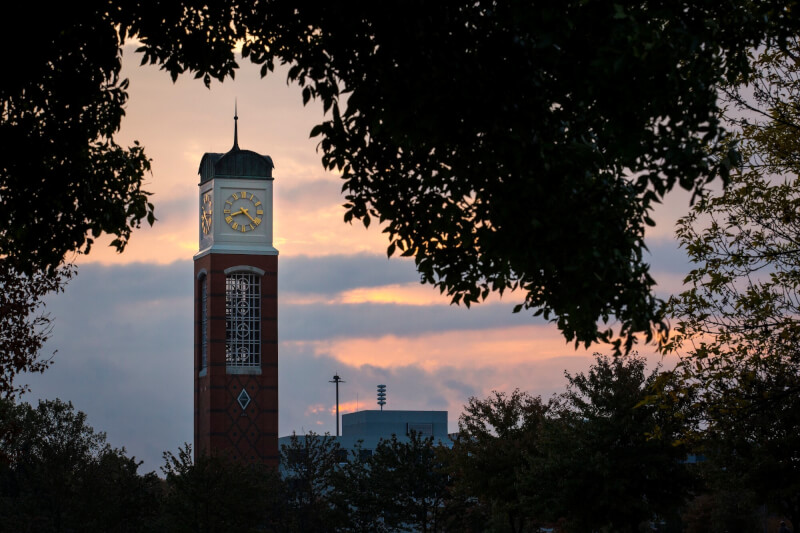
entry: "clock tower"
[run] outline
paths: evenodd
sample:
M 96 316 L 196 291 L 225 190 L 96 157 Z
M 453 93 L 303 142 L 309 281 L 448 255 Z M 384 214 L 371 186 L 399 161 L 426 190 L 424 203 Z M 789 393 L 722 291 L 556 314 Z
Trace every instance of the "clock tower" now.
M 238 148 L 238 116 L 235 116 L 233 148 L 226 153 L 204 153 L 199 166 L 199 251 L 194 257 L 195 346 L 194 353 L 194 455 L 225 453 L 240 461 L 278 465 L 278 358 L 277 293 L 278 252 L 273 245 L 273 163 L 270 157 Z

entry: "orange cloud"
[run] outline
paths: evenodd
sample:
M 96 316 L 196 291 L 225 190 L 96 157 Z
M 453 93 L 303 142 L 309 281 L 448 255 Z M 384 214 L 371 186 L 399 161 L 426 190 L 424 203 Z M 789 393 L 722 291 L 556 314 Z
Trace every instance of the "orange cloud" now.
M 332 419 L 335 424 L 336 408 L 335 403 L 329 404 L 316 403 L 306 407 L 304 414 L 306 417 L 311 418 L 315 426 L 326 426 L 330 424 Z M 340 415 L 357 411 L 360 407 L 360 409 L 368 408 L 363 401 L 359 404 L 358 400 L 346 402 L 340 402 L 339 407 L 340 411 Z
M 564 356 L 578 355 L 583 356 L 590 355 L 594 350 L 577 349 L 566 343 L 558 331 L 550 325 L 530 325 L 524 326 L 473 331 L 449 331 L 412 337 L 400 337 L 389 335 L 377 338 L 346 338 L 321 341 L 298 341 L 298 344 L 310 345 L 317 355 L 327 354 L 351 366 L 371 365 L 384 368 L 414 365 L 431 371 L 443 366 L 466 367 L 482 366 L 490 362 L 502 362 L 503 366 Z
M 432 305 L 450 305 L 450 298 L 440 293 L 429 285 L 423 285 L 419 283 L 408 283 L 404 284 L 392 284 L 379 287 L 359 288 L 343 292 L 338 296 L 338 303 L 350 304 L 371 303 L 384 303 L 425 306 Z
M 280 212 L 280 206 L 276 206 L 275 231 L 275 244 L 282 254 L 294 256 L 298 255 L 315 256 L 345 253 L 357 253 L 361 252 L 384 253 L 388 244 L 385 237 L 378 228 L 367 229 L 357 223 L 351 225 L 343 222 L 344 209 L 341 205 L 341 197 L 333 194 L 326 205 L 313 209 L 308 209 L 304 206 L 295 204 L 291 212 Z M 276 190 L 276 196 L 281 193 Z
M 375 287 L 363 287 L 340 292 L 333 295 L 304 293 L 300 294 L 288 293 L 282 295 L 282 302 L 294 305 L 331 305 L 372 303 L 379 304 L 392 304 L 416 306 L 428 306 L 437 305 L 446 307 L 451 305 L 451 299 L 430 285 L 413 282 L 402 284 L 391 284 Z M 491 293 L 481 305 L 486 305 L 502 301 L 502 297 L 495 293 Z M 507 298 L 514 293 L 505 293 Z
M 340 414 L 344 414 L 348 413 L 355 412 L 360 409 L 362 410 L 366 407 L 364 402 L 352 401 L 346 402 L 340 401 L 339 407 L 340 411 Z M 331 406 L 329 413 L 333 416 L 335 416 L 336 410 L 335 404 Z
M 315 404 L 309 405 L 306 409 L 305 414 L 307 415 L 314 414 L 318 414 L 326 412 L 327 406 L 323 404 Z
M 336 410 L 335 402 L 329 405 L 319 403 L 307 406 L 304 414 L 309 415 L 330 414 L 331 416 L 335 416 Z M 355 412 L 359 407 L 363 409 L 364 407 L 364 402 L 360 402 L 360 406 L 356 400 L 348 402 L 340 402 L 339 406 L 340 414 L 351 412 Z
M 301 294 L 289 293 L 282 295 L 282 302 L 294 305 L 329 305 L 373 303 L 388 304 L 416 305 L 420 306 L 439 305 L 450 306 L 450 299 L 428 285 L 413 282 L 405 284 L 392 284 L 376 287 L 359 288 L 340 292 L 333 295 L 317 294 Z

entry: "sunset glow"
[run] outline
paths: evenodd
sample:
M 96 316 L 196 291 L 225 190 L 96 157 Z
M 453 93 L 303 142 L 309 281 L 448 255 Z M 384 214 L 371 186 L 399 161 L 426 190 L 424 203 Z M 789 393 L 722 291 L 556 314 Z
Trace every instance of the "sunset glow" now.
M 75 256 L 80 275 L 48 308 L 57 319 L 50 351 L 59 350 L 54 366 L 43 375 L 29 378 L 34 395 L 70 399 L 99 427 L 108 431 L 112 445 L 124 445 L 152 469 L 159 465 L 163 451 L 192 440 L 193 279 L 190 266 L 199 241 L 198 165 L 204 152 L 226 152 L 232 147 L 234 102 L 238 103 L 239 146 L 272 156 L 274 163 L 274 245 L 279 251 L 279 313 L 280 436 L 310 430 L 334 433 L 335 399 L 329 376 L 341 374 L 340 412 L 375 409 L 375 385 L 388 385 L 388 409 L 448 410 L 451 431 L 468 398 L 516 388 L 547 397 L 564 389 L 564 372 L 586 371 L 594 351 L 610 353 L 608 346 L 575 349 L 553 325 L 531 317 L 532 312 L 511 313 L 521 296 L 491 294 L 487 301 L 469 308 L 450 305 L 450 298 L 431 285 L 422 285 L 410 258 L 386 258 L 387 236 L 379 227 L 345 223 L 340 175 L 322 168 L 316 140 L 308 137 L 313 126 L 326 119 L 318 101 L 304 107 L 299 89 L 287 83 L 281 66 L 265 80 L 245 61 L 235 80 L 212 84 L 211 90 L 186 76 L 174 83 L 157 68 L 140 65 L 131 45 L 124 56 L 123 77 L 130 77 L 130 98 L 117 143 L 128 146 L 138 139 L 153 162 L 146 186 L 155 205 L 156 225 L 135 229 L 126 250 L 120 255 L 108 246 L 113 237 L 99 238 L 88 256 Z M 648 233 L 659 260 L 676 254 L 671 220 L 685 213 L 689 200 L 679 193 L 668 200 L 656 215 L 659 225 Z M 679 291 L 684 270 L 680 262 L 652 266 L 661 293 Z M 105 404 L 97 404 L 98 391 L 105 388 Z M 98 376 L 90 385 L 85 376 Z M 642 349 L 651 358 L 655 351 Z
M 400 337 L 391 335 L 378 338 L 346 338 L 312 342 L 308 343 L 317 354 L 325 353 L 346 364 L 353 366 L 370 365 L 383 368 L 412 365 L 431 371 L 443 366 L 466 367 L 481 366 L 490 361 L 496 361 L 511 365 L 563 356 L 590 355 L 592 351 L 574 350 L 551 326 L 526 326 L 484 331 L 450 331 L 414 337 Z

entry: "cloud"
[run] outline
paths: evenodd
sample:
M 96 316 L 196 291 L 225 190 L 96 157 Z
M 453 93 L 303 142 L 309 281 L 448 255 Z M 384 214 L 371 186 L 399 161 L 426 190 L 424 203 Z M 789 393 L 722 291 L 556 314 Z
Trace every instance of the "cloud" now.
M 575 351 L 552 325 L 537 322 L 528 315 L 511 313 L 511 304 L 500 302 L 466 308 L 446 305 L 394 304 L 373 302 L 345 303 L 340 296 L 363 290 L 414 283 L 413 263 L 366 254 L 281 259 L 281 293 L 329 295 L 333 303 L 298 304 L 280 299 L 280 435 L 311 429 L 334 432 L 334 391 L 329 381 L 336 372 L 347 382 L 340 386 L 342 411 L 375 407 L 375 386 L 381 382 L 388 386 L 388 409 L 449 410 L 451 431 L 455 429 L 458 416 L 470 396 L 485 397 L 493 390 L 509 391 L 518 388 L 546 397 L 564 388 L 564 369 L 574 372 L 587 369 L 592 359 L 588 351 Z M 24 399 L 35 403 L 36 398 L 59 398 L 72 401 L 97 430 L 106 431 L 112 446 L 125 446 L 129 452 L 144 461 L 144 471 L 156 470 L 162 464 L 161 453 L 192 441 L 193 407 L 193 269 L 190 259 L 163 265 L 140 263 L 121 265 L 84 264 L 63 293 L 47 299 L 47 309 L 55 318 L 55 331 L 44 353 L 59 349 L 53 366 L 42 375 L 21 376 L 33 389 Z
M 423 334 L 450 330 L 471 331 L 536 323 L 542 324 L 544 320 L 521 313 L 513 314 L 510 304 L 476 305 L 469 309 L 462 306 L 428 306 L 383 304 L 285 305 L 279 303 L 280 322 L 279 335 L 282 341 L 309 341 L 329 339 L 382 337 L 389 335 L 402 336 L 417 336 Z
M 656 239 L 648 243 L 649 259 L 651 266 L 651 273 L 657 284 L 655 291 L 657 296 L 664 299 L 683 290 L 683 280 L 686 275 L 693 267 L 685 251 L 679 247 L 678 241 L 672 239 Z
M 43 374 L 21 376 L 21 380 L 31 385 L 32 393 L 24 396 L 23 400 L 35 403 L 36 398 L 57 398 L 72 401 L 76 408 L 87 413 L 90 423 L 96 430 L 107 432 L 110 443 L 145 461 L 144 471 L 157 469 L 161 464 L 161 454 L 192 440 L 193 383 L 192 378 L 192 323 L 191 308 L 192 272 L 190 263 L 183 262 L 165 266 L 135 264 L 122 266 L 84 265 L 63 294 L 48 298 L 47 310 L 55 319 L 54 335 L 45 347 L 44 354 L 58 350 L 52 367 Z
M 691 263 L 685 251 L 680 248 L 677 240 L 656 240 L 652 243 L 648 243 L 649 261 L 654 272 L 679 275 L 685 275 L 691 268 Z
M 360 253 L 356 254 L 335 254 L 322 257 L 300 256 L 281 256 L 279 260 L 279 288 L 281 292 L 327 294 L 332 294 L 353 289 L 419 281 L 413 261 L 399 258 L 388 259 L 385 255 Z
M 470 397 L 485 398 L 494 390 L 509 392 L 517 388 L 547 400 L 553 395 L 564 391 L 566 384 L 565 371 L 573 374 L 586 371 L 594 359 L 589 354 L 560 356 L 507 363 L 500 353 L 479 363 L 460 366 L 447 365 L 428 370 L 413 363 L 399 366 L 381 367 L 369 364 L 349 364 L 330 354 L 316 352 L 308 346 L 289 343 L 281 346 L 280 378 L 281 382 L 280 395 L 281 415 L 279 432 L 281 436 L 312 429 L 316 432 L 335 432 L 335 389 L 329 381 L 334 374 L 340 375 L 345 382 L 340 385 L 340 410 L 342 414 L 356 410 L 377 409 L 376 388 L 378 384 L 387 384 L 387 410 L 448 410 L 448 423 L 450 431 L 456 431 L 459 417 Z
M 485 365 L 487 361 L 500 361 L 504 364 L 513 364 L 573 354 L 589 354 L 586 350 L 576 350 L 565 342 L 563 338 L 552 325 L 528 325 L 523 326 L 476 329 L 436 329 L 420 335 L 343 336 L 316 341 L 284 341 L 289 345 L 309 347 L 314 354 L 325 354 L 351 366 L 368 365 L 375 368 L 393 368 L 410 365 L 429 370 L 445 367 L 459 368 Z
M 341 182 L 339 177 L 331 174 L 327 179 L 313 179 L 312 181 L 296 184 L 289 184 L 279 183 L 280 189 L 279 198 L 283 209 L 296 209 L 311 210 L 331 206 L 331 198 L 341 198 L 340 203 L 344 201 L 341 197 Z

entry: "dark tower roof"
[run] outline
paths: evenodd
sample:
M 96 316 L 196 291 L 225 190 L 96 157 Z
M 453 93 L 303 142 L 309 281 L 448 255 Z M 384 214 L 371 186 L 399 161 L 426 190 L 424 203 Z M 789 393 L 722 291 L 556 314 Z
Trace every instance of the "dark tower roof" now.
M 272 171 L 274 165 L 270 156 L 261 154 L 248 150 L 241 150 L 238 145 L 238 112 L 235 111 L 234 143 L 232 149 L 226 153 L 205 153 L 202 157 L 198 171 L 201 177 L 201 184 L 215 178 L 238 178 L 261 179 L 272 179 Z

